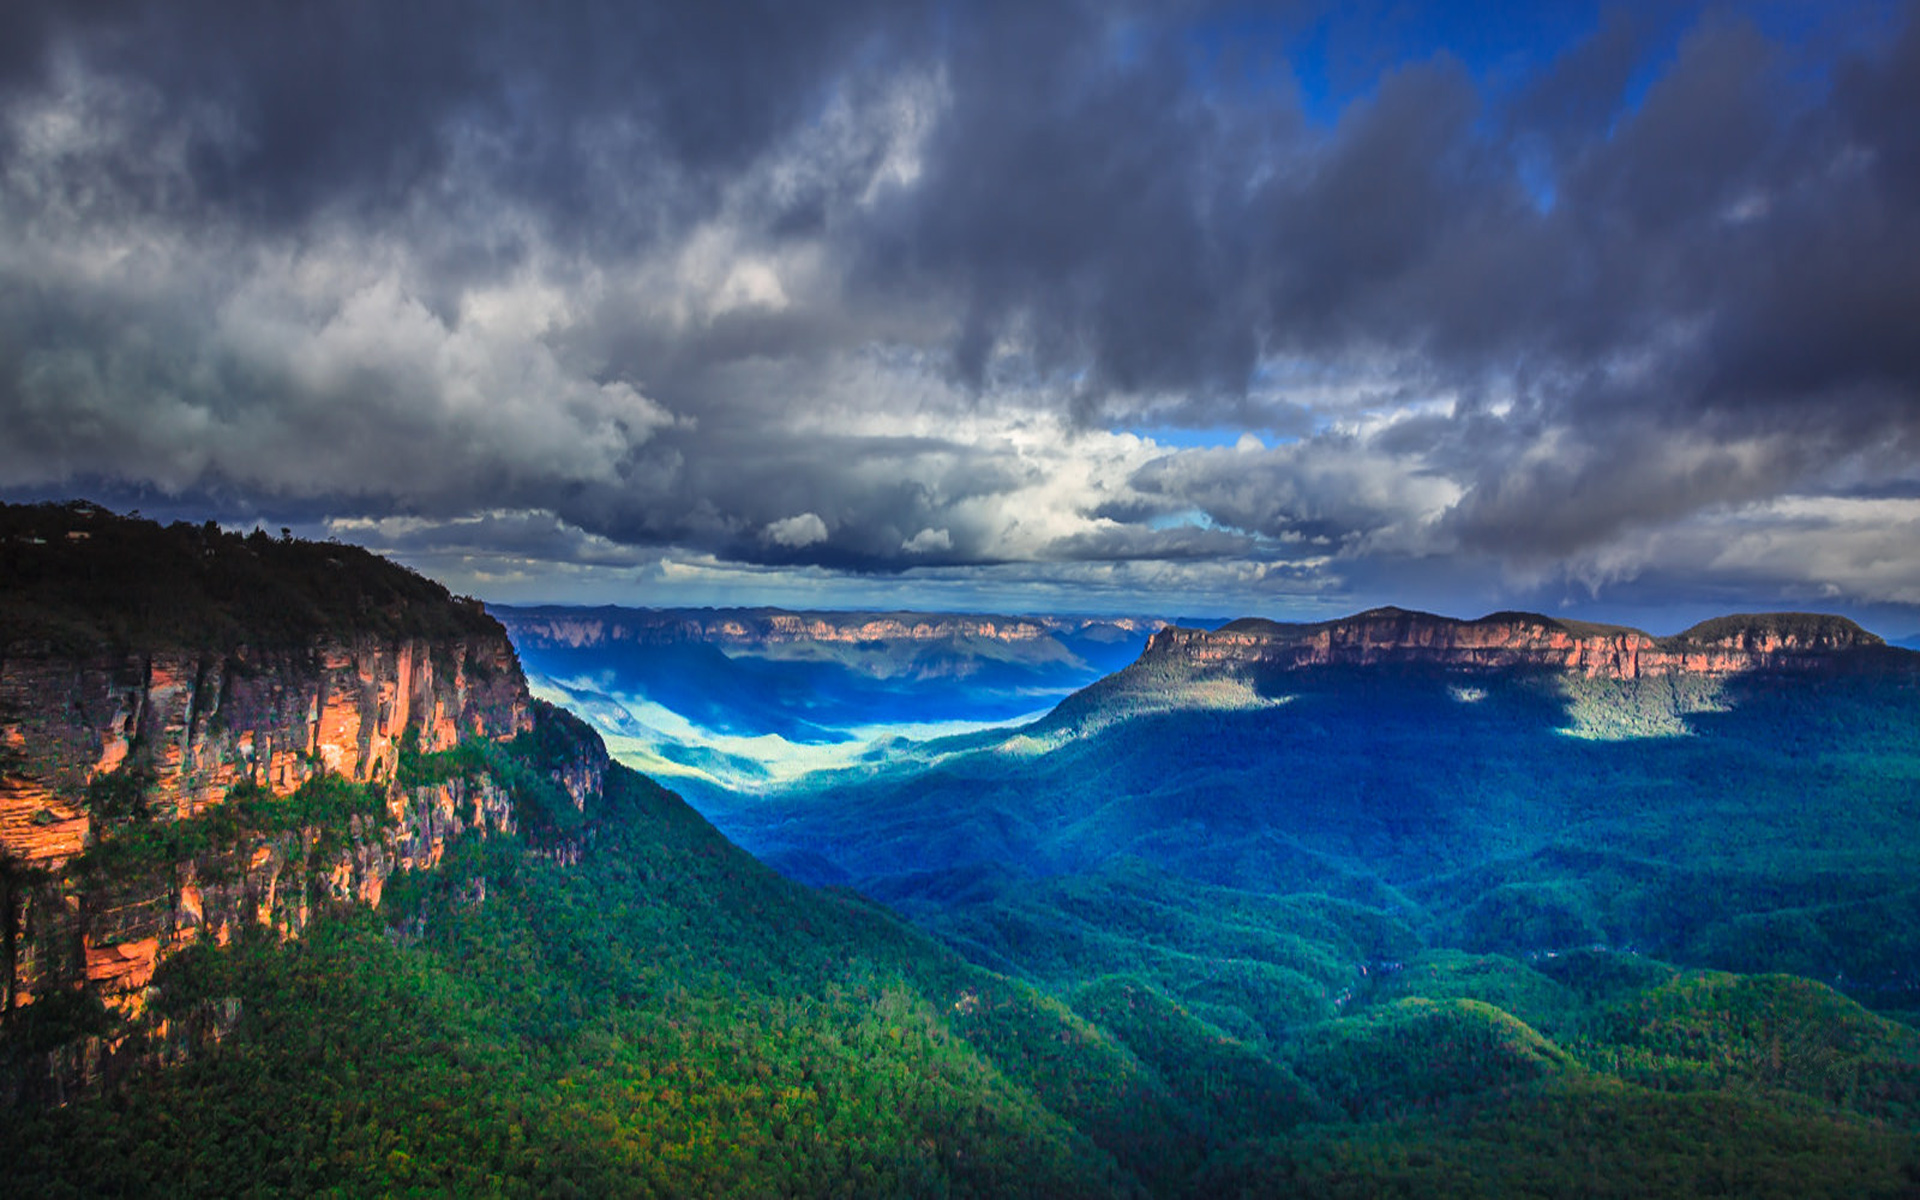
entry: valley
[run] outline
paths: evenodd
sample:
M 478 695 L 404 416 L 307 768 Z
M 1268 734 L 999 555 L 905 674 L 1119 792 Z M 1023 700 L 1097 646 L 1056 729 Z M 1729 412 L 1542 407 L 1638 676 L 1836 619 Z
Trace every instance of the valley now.
M 1668 637 L 1512 613 L 1467 622 L 1389 609 L 1311 625 L 1192 625 L 942 616 L 482 609 L 355 548 L 136 520 L 81 505 L 3 509 L 6 639 L 0 658 L 6 1004 L 0 1023 L 0 1171 L 18 1194 L 931 1195 L 1908 1196 L 1920 1183 L 1920 877 L 1920 658 L 1835 617 L 1729 617 Z M 642 704 L 742 740 L 761 774 L 737 790 L 680 744 L 627 742 Z M 769 770 L 795 748 L 852 743 L 860 752 Z M 622 761 L 643 753 L 682 767 L 657 781 Z M 1037 718 L 1017 705 L 1089 676 Z
M 728 837 L 799 881 L 851 887 L 890 906 L 980 967 L 1033 982 L 1137 1038 L 1132 1045 L 1171 1080 L 1194 1064 L 1154 1043 L 1183 1023 L 1292 1078 L 1287 1106 L 1324 1115 L 1334 1046 L 1356 1088 L 1345 1119 L 1367 1121 L 1452 1106 L 1481 1091 L 1534 1093 L 1589 1070 L 1665 1090 L 1706 1063 L 1615 1048 L 1618 1006 L 1672 996 L 1759 996 L 1867 1007 L 1896 1051 L 1892 1092 L 1912 1087 L 1911 1022 L 1920 1011 L 1920 786 L 1920 659 L 1843 620 L 1799 613 L 1720 618 L 1668 637 L 1512 612 L 1466 622 L 1389 608 L 1310 626 L 1251 620 L 1157 631 L 1139 658 L 1030 721 L 875 747 L 854 763 L 816 761 L 753 789 L 689 792 Z M 1407 1045 L 1466 1039 L 1465 1076 L 1416 1084 L 1417 1099 L 1382 1104 L 1374 1095 L 1404 1071 Z M 1495 1085 L 1479 1076 L 1512 1052 L 1521 1076 Z M 1742 980 L 1820 979 L 1802 994 Z
M 1072 693 L 1132 661 L 1163 622 L 1140 618 L 1013 617 L 971 614 L 794 612 L 772 609 L 496 608 L 492 611 L 513 638 L 536 694 L 585 714 L 624 762 L 715 802 L 788 784 L 811 772 L 898 757 L 925 742 L 1034 719 Z
M 1920 655 L 1887 647 L 1849 622 L 1801 617 L 1729 618 L 1668 639 L 1511 613 L 1467 623 L 1390 610 L 1302 629 L 1236 622 L 1213 632 L 1167 629 L 1135 663 L 1023 728 L 945 744 L 933 758 L 819 774 L 786 791 L 716 811 L 714 817 L 742 846 L 804 879 L 849 884 L 912 915 L 981 962 L 1063 983 L 1114 969 L 1137 970 L 1230 1028 L 1282 1040 L 1300 1021 L 1328 1017 L 1357 965 L 1403 953 L 1365 950 L 1280 914 L 1285 904 L 1358 906 L 1390 920 L 1417 944 L 1537 961 L 1596 946 L 1692 965 L 1747 971 L 1785 970 L 1829 981 L 1876 1006 L 1906 1011 L 1920 1003 L 1920 878 L 1911 866 L 1920 852 Z M 1288 931 L 1284 947 L 1249 953 L 1227 896 L 1254 906 L 1251 924 Z

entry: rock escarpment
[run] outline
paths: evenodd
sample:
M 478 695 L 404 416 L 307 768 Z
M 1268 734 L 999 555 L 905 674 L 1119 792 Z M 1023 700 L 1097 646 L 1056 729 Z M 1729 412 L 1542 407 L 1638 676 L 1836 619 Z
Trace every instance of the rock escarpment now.
M 501 631 L 479 628 L 465 635 L 436 638 L 327 634 L 303 645 L 98 650 L 77 653 L 51 645 L 16 642 L 0 650 L 0 741 L 10 756 L 0 783 L 0 850 L 29 866 L 57 867 L 86 847 L 94 825 L 85 797 L 92 781 L 119 772 L 140 776 L 144 806 L 157 818 L 189 818 L 220 802 L 235 784 L 252 783 L 283 794 L 326 772 L 364 783 L 390 783 L 409 730 L 423 752 L 446 750 L 467 736 L 507 739 L 531 727 L 530 703 L 511 648 Z
M 1670 637 L 1658 638 L 1636 629 L 1561 620 L 1530 613 L 1498 613 L 1470 622 L 1386 607 L 1323 623 L 1291 625 L 1253 619 L 1233 622 L 1215 631 L 1170 627 L 1153 636 L 1142 662 L 1181 661 L 1293 669 L 1320 666 L 1426 666 L 1465 671 L 1558 670 L 1587 677 L 1626 680 L 1675 675 L 1725 675 L 1758 670 L 1801 671 L 1831 669 L 1887 649 L 1883 641 L 1846 618 L 1798 613 L 1745 615 L 1717 618 Z
M 1741 677 L 1815 677 L 1864 672 L 1920 673 L 1920 656 L 1893 647 L 1846 618 L 1797 612 L 1718 617 L 1666 638 L 1634 629 L 1507 611 L 1468 621 L 1383 607 L 1327 622 L 1291 624 L 1249 618 L 1211 630 L 1172 626 L 1157 631 L 1135 663 L 1068 698 L 1032 731 L 1038 736 L 1083 733 L 1135 715 L 1186 709 L 1254 709 L 1280 704 L 1299 690 L 1341 686 L 1342 673 L 1356 672 L 1377 678 L 1458 677 L 1447 686 L 1470 691 L 1499 682 L 1547 685 L 1563 699 L 1586 697 L 1568 726 L 1585 730 L 1588 718 L 1601 719 L 1613 735 L 1683 732 L 1687 714 L 1710 710 L 1721 702 L 1713 698 Z
M 1034 642 L 1063 633 L 1113 631 L 1129 633 L 1154 628 L 1157 623 L 1133 618 L 1086 620 L 1050 617 L 1010 617 L 964 614 L 796 612 L 773 609 L 717 609 L 528 608 L 500 610 L 498 614 L 519 641 L 539 647 L 590 648 L 628 643 L 649 644 L 692 641 L 732 648 L 761 648 L 806 642 L 867 644 L 885 642 L 926 643 L 967 639 L 1015 643 Z
M 138 1015 L 164 958 L 196 942 L 224 943 L 253 929 L 297 936 L 320 904 L 377 901 L 393 872 L 434 865 L 461 833 L 514 831 L 534 821 L 537 839 L 555 854 L 578 853 L 579 815 L 599 791 L 608 761 L 597 736 L 531 698 L 506 632 L 476 604 L 357 548 L 121 518 L 88 505 L 0 507 L 0 1009 L 10 1017 L 53 998 L 94 997 L 125 1018 Z M 84 1081 L 112 1056 L 112 1040 L 80 1039 L 50 1071 L 57 1081 Z M 539 791 L 531 814 L 519 791 Z

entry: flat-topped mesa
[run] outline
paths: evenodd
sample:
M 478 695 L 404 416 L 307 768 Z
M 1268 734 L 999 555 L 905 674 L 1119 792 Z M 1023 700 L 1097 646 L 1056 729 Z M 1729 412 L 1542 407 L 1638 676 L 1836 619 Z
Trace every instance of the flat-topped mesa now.
M 1708 619 L 1665 641 L 1675 647 L 1696 647 L 1764 654 L 1820 655 L 1886 647 L 1884 640 L 1845 618 L 1831 614 L 1792 613 L 1740 614 Z
M 691 609 L 643 610 L 608 608 L 529 608 L 497 610 L 496 615 L 520 640 L 533 647 L 578 649 L 625 643 L 647 644 L 692 641 L 747 648 L 796 643 L 944 642 L 965 639 L 1008 642 L 1032 642 L 1091 623 L 1127 629 L 1151 628 L 1147 622 L 1123 618 L 1086 622 L 1050 617 L 1009 617 L 975 614 L 796 612 L 773 609 Z
M 1143 662 L 1161 655 L 1201 663 L 1239 663 L 1286 669 L 1319 666 L 1409 665 L 1464 670 L 1556 669 L 1589 677 L 1623 679 L 1682 674 L 1722 675 L 1755 670 L 1826 670 L 1860 652 L 1885 649 L 1884 641 L 1843 617 L 1798 613 L 1738 615 L 1712 619 L 1673 637 L 1657 638 L 1637 629 L 1553 618 L 1531 613 L 1503 612 L 1468 621 L 1393 608 L 1381 608 L 1326 622 L 1299 625 L 1244 618 L 1213 631 L 1170 627 L 1153 636 Z

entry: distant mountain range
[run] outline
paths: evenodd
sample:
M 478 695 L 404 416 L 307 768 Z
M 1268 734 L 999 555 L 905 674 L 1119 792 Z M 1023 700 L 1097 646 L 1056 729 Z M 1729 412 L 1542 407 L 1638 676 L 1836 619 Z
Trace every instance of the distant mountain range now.
M 1071 698 L 1039 724 L 1049 728 L 1081 715 L 1099 720 L 1136 710 L 1207 702 L 1187 689 L 1289 678 L 1289 673 L 1314 668 L 1373 668 L 1385 673 L 1426 670 L 1459 675 L 1566 677 L 1566 687 L 1577 690 L 1581 680 L 1640 684 L 1663 680 L 1683 690 L 1690 680 L 1723 680 L 1750 673 L 1822 674 L 1911 669 L 1918 659 L 1842 617 L 1800 613 L 1745 614 L 1711 619 L 1672 636 L 1658 637 L 1627 627 L 1561 620 L 1530 613 L 1503 612 L 1468 621 L 1394 608 L 1381 608 L 1330 621 L 1302 625 L 1243 618 L 1209 630 L 1172 626 L 1156 633 L 1139 661 Z
M 1459 669 L 1555 668 L 1618 679 L 1685 673 L 1715 674 L 1760 669 L 1799 669 L 1829 667 L 1841 656 L 1885 647 L 1884 641 L 1845 618 L 1821 614 L 1783 613 L 1737 615 L 1706 620 L 1676 635 L 1658 638 L 1631 627 L 1562 620 L 1529 613 L 1501 612 L 1468 622 L 1390 607 L 1314 624 L 1288 624 L 1256 619 L 1235 620 L 1211 630 L 1169 630 L 1155 641 L 1155 650 L 1181 643 L 1188 655 L 1223 657 L 1283 666 L 1432 664 Z
M 583 713 L 629 761 L 697 790 L 715 787 L 758 788 L 783 763 L 838 762 L 860 757 L 879 740 L 904 734 L 919 738 L 1036 715 L 1071 693 L 1134 660 L 1161 621 L 1120 618 L 857 612 L 793 612 L 775 609 L 496 608 L 491 610 L 509 632 L 538 691 Z

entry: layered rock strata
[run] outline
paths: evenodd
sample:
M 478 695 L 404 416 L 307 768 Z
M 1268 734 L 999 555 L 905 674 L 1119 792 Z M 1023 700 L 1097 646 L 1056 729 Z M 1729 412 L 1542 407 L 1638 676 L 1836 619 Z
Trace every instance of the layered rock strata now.
M 1671 637 L 1657 638 L 1636 629 L 1565 621 L 1528 613 L 1498 613 L 1470 622 L 1386 607 L 1319 624 L 1291 625 L 1258 620 L 1236 621 L 1213 631 L 1176 627 L 1160 630 L 1151 640 L 1141 663 L 1189 662 L 1295 669 L 1322 666 L 1416 665 L 1468 671 L 1556 670 L 1592 678 L 1627 680 L 1684 674 L 1723 675 L 1759 670 L 1798 671 L 1832 669 L 1848 659 L 1886 649 L 1884 641 L 1844 618 L 1806 614 L 1764 614 L 1718 618 Z
M 0 994 L 0 1012 L 12 1018 L 59 992 L 97 997 L 125 1018 L 139 1015 L 166 957 L 198 942 L 227 943 L 252 928 L 297 937 L 322 903 L 377 903 L 395 871 L 438 865 L 452 841 L 469 831 L 511 832 L 524 822 L 513 795 L 470 753 L 459 770 L 403 773 L 403 764 L 468 741 L 506 742 L 530 733 L 552 752 L 551 780 L 579 811 L 598 793 L 608 764 L 603 745 L 582 725 L 533 701 L 506 632 L 475 603 L 356 548 L 230 533 L 213 526 L 162 526 L 80 505 L 0 507 Z M 112 1045 L 74 1045 L 46 1075 L 80 1083 L 114 1052 Z M 543 844 L 550 856 L 577 856 L 579 845 L 552 835 Z M 216 1032 L 231 1015 L 211 1015 L 205 1024 Z
M 1160 623 L 1131 618 L 1088 620 L 1046 617 L 1006 617 L 959 614 L 800 613 L 766 609 L 697 610 L 567 609 L 502 609 L 496 613 L 519 640 L 532 646 L 577 649 L 628 643 L 700 642 L 739 648 L 764 647 L 810 642 L 853 644 L 889 642 L 945 642 L 961 640 L 1029 642 L 1094 628 L 1131 632 L 1154 628 Z
M 205 938 L 224 943 L 246 925 L 266 925 L 289 937 L 304 930 L 315 897 L 378 902 L 386 879 L 397 870 L 435 865 L 449 841 L 469 829 L 512 830 L 516 820 L 507 794 L 484 776 L 405 789 L 395 781 L 403 741 L 411 733 L 422 753 L 448 749 L 466 737 L 507 740 L 532 728 L 532 702 L 504 633 L 489 638 L 327 641 L 298 650 L 237 647 L 228 653 L 198 655 L 178 652 L 76 658 L 10 654 L 0 666 L 0 742 L 11 752 L 0 782 L 0 848 L 10 872 L 37 885 L 13 889 L 7 918 L 7 1008 L 22 1007 L 52 988 L 85 986 L 130 1013 L 165 955 Z M 385 814 L 356 818 L 345 845 L 322 847 L 313 829 L 252 836 L 220 852 L 163 864 L 128 879 L 69 871 L 83 851 L 117 830 L 92 810 L 90 790 L 125 775 L 144 810 L 141 823 L 201 818 L 243 783 L 283 796 L 325 772 L 384 791 Z M 598 786 L 598 775 L 582 767 L 560 781 L 580 805 Z
M 8 756 L 0 781 L 0 852 L 29 866 L 55 869 L 86 846 L 93 824 L 84 800 L 90 783 L 119 770 L 143 775 L 143 803 L 156 818 L 191 817 L 220 802 L 234 785 L 247 781 L 284 795 L 324 771 L 358 782 L 390 783 L 404 734 L 413 729 L 422 751 L 446 750 L 467 735 L 506 739 L 531 727 L 528 693 L 505 633 L 443 641 L 362 637 L 324 640 L 299 648 L 238 646 L 223 652 L 163 651 L 81 655 L 13 651 L 0 656 L 0 746 Z

